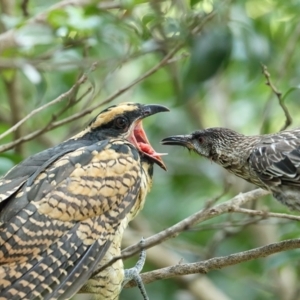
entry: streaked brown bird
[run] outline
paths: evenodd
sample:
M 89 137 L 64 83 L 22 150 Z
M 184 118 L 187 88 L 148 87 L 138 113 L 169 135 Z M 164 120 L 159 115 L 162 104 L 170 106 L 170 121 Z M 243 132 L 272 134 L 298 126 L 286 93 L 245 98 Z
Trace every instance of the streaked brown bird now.
M 0 181 L 0 300 L 41 299 L 68 299 L 80 290 L 90 293 L 95 293 L 102 299 L 117 299 L 125 276 L 121 259 L 98 274 L 97 269 L 115 256 L 120 254 L 120 246 L 123 232 L 127 225 L 143 207 L 145 198 L 151 187 L 154 162 L 165 170 L 165 166 L 160 156 L 151 146 L 142 127 L 142 119 L 157 113 L 168 111 L 166 107 L 159 105 L 145 105 L 133 103 L 123 103 L 106 109 L 92 120 L 87 128 L 63 143 L 32 156 L 10 170 Z M 90 279 L 92 273 L 96 275 Z
M 280 133 L 252 136 L 246 136 L 229 129 L 223 128 L 210 128 L 203 130 L 199 130 L 187 135 L 178 135 L 168 137 L 162 140 L 162 144 L 167 145 L 178 145 L 183 146 L 213 161 L 232 173 L 264 189 L 271 191 L 274 197 L 282 203 L 286 205 L 291 209 L 300 211 L 300 129 L 278 132 Z

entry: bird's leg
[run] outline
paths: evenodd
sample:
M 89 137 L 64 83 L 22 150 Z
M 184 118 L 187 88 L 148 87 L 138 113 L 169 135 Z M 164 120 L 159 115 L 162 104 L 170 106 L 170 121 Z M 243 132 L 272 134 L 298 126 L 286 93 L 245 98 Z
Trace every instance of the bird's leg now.
M 143 282 L 141 278 L 140 273 L 142 270 L 145 263 L 146 257 L 146 250 L 142 249 L 140 253 L 139 258 L 135 266 L 132 268 L 124 270 L 124 279 L 122 283 L 122 287 L 124 287 L 129 281 L 134 280 L 142 295 L 144 300 L 149 300 L 149 298 L 147 295 Z M 144 238 L 142 238 L 140 242 L 140 246 L 144 246 Z

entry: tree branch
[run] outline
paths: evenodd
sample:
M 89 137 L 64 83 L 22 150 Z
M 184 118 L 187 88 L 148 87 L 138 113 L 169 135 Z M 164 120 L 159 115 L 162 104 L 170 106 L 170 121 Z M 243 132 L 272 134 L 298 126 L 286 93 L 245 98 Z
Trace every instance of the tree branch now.
M 18 122 L 13 126 L 2 134 L 0 136 L 0 140 L 11 133 L 16 131 L 20 126 L 35 115 L 48 108 L 53 105 L 54 105 L 71 96 L 78 88 L 81 84 L 85 83 L 87 79 L 87 75 L 85 74 L 83 75 L 82 75 L 68 91 L 62 94 L 55 99 L 36 109 L 35 109 L 25 117 Z M 93 71 L 96 65 L 95 63 L 92 67 Z M 3 147 L 0 147 L 0 152 L 2 152 L 1 149 Z
M 28 17 L 29 16 L 28 7 L 29 0 L 22 0 L 21 5 L 20 3 L 21 10 L 22 8 L 23 15 L 24 17 Z
M 235 265 L 244 262 L 264 257 L 280 252 L 300 248 L 300 239 L 294 239 L 290 240 L 286 240 L 281 242 L 275 243 L 249 250 L 226 256 L 212 258 L 205 261 L 194 263 L 180 264 L 165 268 L 159 269 L 154 271 L 148 272 L 141 274 L 141 278 L 145 284 L 153 282 L 153 281 L 165 279 L 177 276 L 192 274 L 205 274 L 212 270 L 221 269 L 225 267 Z M 135 282 L 130 281 L 125 287 L 132 287 L 136 285 Z
M 41 129 L 35 131 L 9 143 L 5 144 L 0 147 L 0 153 L 10 149 L 21 143 L 31 140 L 36 137 L 46 132 L 70 122 L 80 118 L 90 113 L 101 106 L 110 102 L 134 86 L 145 79 L 153 74 L 165 65 L 169 63 L 169 61 L 175 54 L 179 50 L 180 46 L 177 46 L 172 49 L 158 64 L 136 79 L 110 96 L 100 103 L 82 111 L 59 121 L 56 121 L 56 116 L 52 116 L 52 120 L 46 125 Z M 66 97 L 71 95 L 74 90 L 78 87 L 78 81 L 70 90 L 63 94 L 64 97 L 59 96 L 59 97 L 49 103 L 51 103 L 54 101 L 60 101 Z M 0 135 L 0 139 L 8 133 L 6 131 L 4 134 Z M 10 128 L 8 131 L 13 132 Z M 28 120 L 27 116 L 25 120 Z M 14 130 L 17 128 L 15 126 Z
M 300 216 L 293 215 L 281 213 L 271 213 L 273 212 L 254 210 L 237 207 L 233 207 L 233 212 L 241 213 L 246 214 L 253 216 L 261 216 L 264 218 L 280 218 L 297 221 L 300 221 Z
M 217 282 L 215 282 L 210 278 L 206 276 L 200 276 L 196 275 L 184 276 L 177 276 L 175 279 L 177 284 L 183 289 L 188 290 L 195 299 L 208 300 L 232 300 L 225 291 L 221 289 Z M 147 262 L 151 264 L 156 269 L 163 268 L 178 264 L 178 262 L 182 261 L 182 257 L 178 251 L 178 245 L 172 247 L 161 244 L 152 248 L 147 251 Z M 145 235 L 145 227 L 147 228 L 146 232 L 150 231 L 152 235 L 151 224 L 148 223 L 147 219 L 142 218 L 139 214 L 138 221 L 136 217 L 133 221 L 134 225 L 133 226 L 138 228 L 136 231 L 131 228 L 127 228 L 122 239 L 122 245 L 131 245 L 136 242 L 138 242 L 138 237 Z M 189 246 L 185 243 L 183 247 L 186 250 L 185 246 Z M 199 249 L 197 246 L 197 252 Z
M 4 84 L 10 108 L 11 114 L 10 125 L 12 125 L 16 123 L 20 123 L 18 122 L 22 117 L 22 103 L 20 94 L 18 78 L 16 72 L 12 77 L 12 78 L 7 80 L 3 79 Z M 16 140 L 22 137 L 23 133 L 23 128 L 19 126 L 14 130 L 11 132 L 14 132 L 13 139 Z M 22 144 L 18 144 L 15 149 L 18 154 L 22 156 L 24 148 L 23 150 Z
M 174 225 L 146 239 L 143 248 L 147 249 L 159 244 L 168 239 L 173 238 L 180 234 L 182 232 L 189 229 L 196 224 L 200 223 L 225 213 L 232 212 L 235 206 L 239 207 L 239 206 L 243 205 L 248 202 L 253 201 L 265 195 L 269 194 L 269 192 L 261 189 L 257 189 L 252 191 L 238 195 L 226 202 L 206 209 L 201 210 L 194 214 L 188 217 Z M 120 259 L 124 260 L 134 255 L 142 250 L 140 243 L 138 243 L 123 250 L 121 255 L 115 257 L 107 263 L 93 273 L 98 273 L 114 263 L 115 262 Z
M 22 117 L 22 103 L 20 94 L 18 73 L 17 75 L 14 71 L 10 77 L 11 78 L 7 78 L 3 75 L 1 76 L 3 81 L 7 97 L 11 112 L 11 117 L 9 121 L 10 125 L 17 123 Z M 7 0 L 1 0 L 0 3 L 1 9 L 3 13 L 9 16 L 13 16 L 13 12 L 14 12 L 13 8 L 14 2 Z M 23 133 L 23 128 L 19 127 L 14 133 L 14 139 L 17 139 L 21 137 Z M 19 155 L 23 156 L 23 145 L 18 145 L 15 150 Z M 3 23 L 3 30 L 7 30 L 6 29 Z
M 271 80 L 271 76 L 269 72 L 268 71 L 267 66 L 266 66 L 262 64 L 262 72 L 264 75 L 266 79 L 266 83 L 271 89 L 274 93 L 278 99 L 280 107 L 281 107 L 285 115 L 285 122 L 284 126 L 280 129 L 280 131 L 284 130 L 289 126 L 292 124 L 292 118 L 282 98 L 282 93 L 278 91 L 278 90 Z

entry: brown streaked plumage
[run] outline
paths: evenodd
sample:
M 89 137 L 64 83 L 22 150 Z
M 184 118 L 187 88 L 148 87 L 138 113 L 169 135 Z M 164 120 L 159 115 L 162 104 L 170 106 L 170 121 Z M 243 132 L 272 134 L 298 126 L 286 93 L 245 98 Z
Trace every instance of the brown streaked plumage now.
M 30 157 L 9 171 L 0 181 L 0 300 L 43 299 L 68 299 L 80 290 L 97 294 L 104 299 L 117 299 L 120 292 L 124 275 L 123 264 L 121 259 L 91 279 L 91 274 L 112 257 L 120 254 L 120 246 L 123 232 L 127 225 L 143 206 L 147 192 L 151 189 L 153 166 L 154 162 L 165 169 L 163 161 L 150 145 L 143 130 L 141 120 L 146 117 L 169 109 L 159 105 L 145 105 L 133 103 L 122 103 L 108 108 L 99 114 L 86 129 L 65 142 Z
M 230 172 L 264 189 L 272 191 L 274 197 L 282 203 L 286 205 L 291 209 L 300 211 L 300 129 L 297 129 L 271 134 L 252 136 L 246 136 L 229 129 L 223 128 L 207 128 L 209 129 L 199 130 L 187 135 L 180 135 L 168 137 L 162 140 L 162 143 L 166 145 L 179 145 L 184 146 L 209 159 L 220 165 Z

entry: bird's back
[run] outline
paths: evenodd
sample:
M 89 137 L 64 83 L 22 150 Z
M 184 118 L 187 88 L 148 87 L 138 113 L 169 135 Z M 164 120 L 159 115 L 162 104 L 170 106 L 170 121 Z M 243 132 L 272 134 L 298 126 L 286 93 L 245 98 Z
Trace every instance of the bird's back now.
M 288 206 L 292 209 L 300 210 L 300 140 L 300 129 L 296 129 L 289 131 L 285 131 L 274 134 L 262 136 L 250 155 L 249 160 L 250 167 L 253 169 L 265 187 L 271 190 L 276 198 L 277 199 Z

